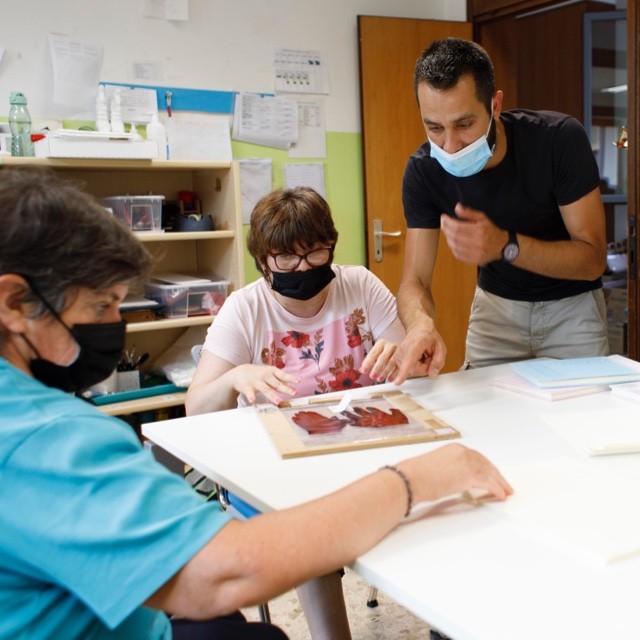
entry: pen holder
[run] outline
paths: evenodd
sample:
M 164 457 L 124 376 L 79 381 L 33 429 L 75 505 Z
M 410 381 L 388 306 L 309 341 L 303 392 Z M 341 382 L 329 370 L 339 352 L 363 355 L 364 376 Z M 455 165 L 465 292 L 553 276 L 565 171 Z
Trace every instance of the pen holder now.
M 136 370 L 131 371 L 120 371 L 116 373 L 117 379 L 116 390 L 119 392 L 140 389 L 140 372 Z

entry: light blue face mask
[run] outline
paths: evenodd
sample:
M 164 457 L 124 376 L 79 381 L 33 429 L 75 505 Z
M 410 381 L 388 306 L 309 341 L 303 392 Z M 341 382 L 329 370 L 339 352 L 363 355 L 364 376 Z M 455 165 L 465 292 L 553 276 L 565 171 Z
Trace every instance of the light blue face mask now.
M 432 158 L 436 159 L 445 171 L 456 177 L 466 177 L 474 175 L 481 171 L 493 154 L 496 145 L 490 148 L 487 139 L 493 120 L 493 113 L 487 131 L 487 132 L 477 140 L 457 152 L 452 154 L 445 151 L 429 139 L 430 145 L 430 154 Z

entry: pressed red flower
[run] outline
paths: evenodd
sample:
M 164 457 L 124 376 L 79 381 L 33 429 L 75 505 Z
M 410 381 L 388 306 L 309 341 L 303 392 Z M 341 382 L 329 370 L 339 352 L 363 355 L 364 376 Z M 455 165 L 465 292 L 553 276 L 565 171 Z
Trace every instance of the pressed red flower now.
M 348 345 L 353 348 L 362 345 L 362 337 L 358 328 L 357 327 L 347 334 Z
M 299 411 L 292 417 L 292 421 L 297 425 L 304 429 L 310 435 L 334 433 L 341 431 L 348 422 L 348 419 L 340 418 L 336 416 L 328 417 L 317 412 L 309 411 Z
M 302 332 L 294 331 L 288 331 L 286 336 L 282 339 L 282 343 L 286 346 L 291 346 L 291 347 L 299 349 L 310 344 L 310 339 L 308 334 Z
M 349 420 L 350 425 L 356 427 L 372 427 L 376 428 L 392 426 L 404 424 L 408 424 L 408 417 L 397 408 L 391 408 L 388 413 L 375 407 L 356 407 L 351 411 L 343 411 L 342 415 L 346 416 Z
M 335 380 L 329 381 L 329 386 L 334 390 L 345 390 L 362 387 L 362 385 L 357 382 L 361 374 L 354 369 L 348 369 L 337 373 Z

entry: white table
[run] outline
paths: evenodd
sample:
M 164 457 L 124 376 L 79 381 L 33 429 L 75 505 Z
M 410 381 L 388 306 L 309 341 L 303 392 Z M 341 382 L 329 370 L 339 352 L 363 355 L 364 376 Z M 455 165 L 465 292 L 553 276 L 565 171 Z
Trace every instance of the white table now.
M 485 507 L 404 524 L 353 564 L 354 570 L 389 596 L 456 640 L 521 640 L 532 639 L 592 640 L 640 638 L 640 556 L 606 566 L 592 563 L 530 533 L 492 509 Z M 142 431 L 144 435 L 262 511 L 283 509 L 322 495 L 384 465 L 442 445 L 427 443 L 282 460 L 251 407 L 144 425 Z M 436 380 L 410 380 L 402 388 L 461 431 L 463 443 L 486 454 L 499 468 L 559 456 L 578 458 L 599 469 L 622 469 L 640 475 L 640 454 L 591 458 L 578 452 L 540 418 L 540 413 L 612 408 L 625 402 L 608 392 L 550 403 L 491 387 L 492 378 L 509 372 L 507 365 L 483 369 L 442 375 Z M 640 509 L 640 501 L 629 508 Z

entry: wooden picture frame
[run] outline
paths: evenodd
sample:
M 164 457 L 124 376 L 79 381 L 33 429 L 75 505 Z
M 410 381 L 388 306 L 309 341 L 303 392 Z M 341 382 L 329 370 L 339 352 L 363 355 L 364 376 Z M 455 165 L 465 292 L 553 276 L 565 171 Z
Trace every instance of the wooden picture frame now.
M 453 439 L 461 437 L 459 432 L 402 391 L 393 390 L 385 392 L 374 392 L 366 396 L 351 400 L 343 411 L 336 412 L 335 407 L 341 401 L 341 396 L 320 396 L 283 403 L 279 406 L 263 406 L 258 409 L 260 419 L 283 459 L 371 448 Z

